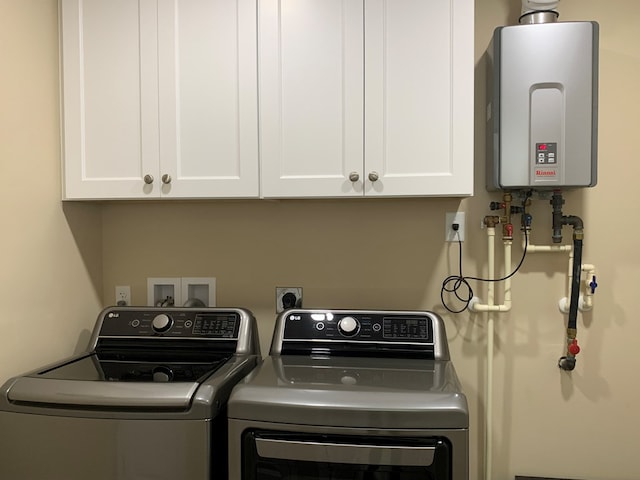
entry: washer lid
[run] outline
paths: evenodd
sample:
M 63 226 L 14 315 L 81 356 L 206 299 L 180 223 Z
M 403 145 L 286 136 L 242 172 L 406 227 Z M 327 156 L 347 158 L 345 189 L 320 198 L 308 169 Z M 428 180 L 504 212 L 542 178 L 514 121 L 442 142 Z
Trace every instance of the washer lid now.
M 225 360 L 221 358 L 207 362 L 179 362 L 169 363 L 121 361 L 102 361 L 93 353 L 76 357 L 57 365 L 10 380 L 2 388 L 4 396 L 0 400 L 0 409 L 26 407 L 46 408 L 51 407 L 68 410 L 138 412 L 188 412 L 192 418 L 211 418 L 224 405 L 233 386 L 245 376 L 257 363 L 259 357 L 252 355 L 235 355 Z
M 80 381 L 29 377 L 19 377 L 8 391 L 8 401 L 35 404 L 70 406 L 155 409 L 188 409 L 192 397 L 199 385 L 197 382 L 159 383 Z
M 278 356 L 266 359 L 261 367 L 244 382 L 236 386 L 229 400 L 229 418 L 306 425 L 375 428 L 468 428 L 468 407 L 451 361 L 387 359 L 341 357 L 315 358 L 303 356 Z

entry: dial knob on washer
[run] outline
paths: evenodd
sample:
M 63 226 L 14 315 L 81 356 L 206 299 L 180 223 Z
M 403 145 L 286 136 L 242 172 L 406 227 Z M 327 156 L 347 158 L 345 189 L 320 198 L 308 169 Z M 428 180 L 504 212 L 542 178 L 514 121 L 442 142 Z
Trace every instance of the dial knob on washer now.
M 353 336 L 358 332 L 359 328 L 359 324 L 357 320 L 353 317 L 347 316 L 339 320 L 338 324 L 338 328 L 341 333 L 346 336 Z
M 152 325 L 152 329 L 158 333 L 162 333 L 168 331 L 171 327 L 173 323 L 172 318 L 165 314 L 160 314 L 153 318 Z

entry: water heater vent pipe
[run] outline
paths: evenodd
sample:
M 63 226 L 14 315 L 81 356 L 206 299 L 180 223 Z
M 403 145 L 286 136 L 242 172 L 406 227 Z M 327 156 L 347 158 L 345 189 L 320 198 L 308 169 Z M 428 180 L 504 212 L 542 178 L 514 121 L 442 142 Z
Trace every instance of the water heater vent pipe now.
M 557 21 L 559 14 L 557 8 L 560 0 L 522 0 L 522 6 L 521 15 L 519 19 L 519 24 L 529 24 L 552 23 Z

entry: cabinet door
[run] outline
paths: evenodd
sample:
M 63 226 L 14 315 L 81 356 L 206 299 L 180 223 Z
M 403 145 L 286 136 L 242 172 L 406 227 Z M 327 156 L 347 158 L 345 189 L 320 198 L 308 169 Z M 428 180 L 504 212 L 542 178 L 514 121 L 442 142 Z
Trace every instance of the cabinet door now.
M 258 197 L 256 5 L 256 0 L 158 0 L 159 41 L 160 171 L 162 194 L 174 197 Z
M 473 93 L 474 85 L 473 0 L 365 0 L 365 19 L 365 76 L 366 80 L 365 113 L 365 173 L 375 172 L 379 179 L 365 184 L 365 195 L 470 195 L 473 191 Z
M 159 195 L 158 180 L 158 151 L 157 72 L 156 45 L 157 27 L 155 5 L 152 0 L 61 0 L 62 97 L 63 119 L 64 195 L 66 199 L 134 198 Z M 157 180 L 148 184 L 143 181 L 147 174 Z
M 264 197 L 347 196 L 362 196 L 363 138 L 363 0 L 260 0 L 259 5 L 259 57 L 261 192 Z M 349 178 L 352 171 L 360 179 L 352 182 Z

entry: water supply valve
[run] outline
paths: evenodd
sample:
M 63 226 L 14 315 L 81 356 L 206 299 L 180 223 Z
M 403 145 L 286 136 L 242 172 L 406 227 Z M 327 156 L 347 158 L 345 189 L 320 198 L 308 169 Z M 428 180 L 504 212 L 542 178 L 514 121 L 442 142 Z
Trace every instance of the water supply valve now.
M 510 223 L 505 225 L 505 237 L 509 239 L 511 239 L 513 236 L 513 225 Z
M 576 355 L 580 352 L 580 348 L 577 342 L 577 340 L 575 337 L 571 343 L 568 347 L 568 351 L 571 355 L 575 356 Z
M 596 277 L 595 274 L 592 278 L 591 282 L 589 283 L 589 287 L 591 291 L 592 294 L 594 294 L 596 289 L 598 285 L 596 281 Z

